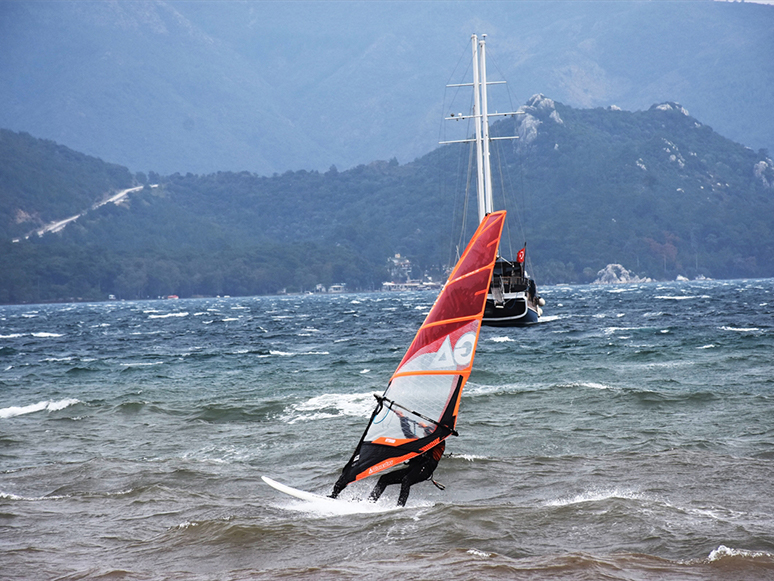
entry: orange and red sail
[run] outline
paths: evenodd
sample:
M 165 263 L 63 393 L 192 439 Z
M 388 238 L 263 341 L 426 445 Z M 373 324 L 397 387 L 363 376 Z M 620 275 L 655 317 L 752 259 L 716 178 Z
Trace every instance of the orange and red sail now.
M 342 479 L 347 482 L 361 479 L 401 463 L 428 450 L 450 435 L 454 434 L 462 389 L 471 371 L 487 295 L 505 218 L 505 211 L 488 214 L 480 224 L 394 374 L 384 394 L 380 397 L 367 428 L 352 457 L 342 471 Z

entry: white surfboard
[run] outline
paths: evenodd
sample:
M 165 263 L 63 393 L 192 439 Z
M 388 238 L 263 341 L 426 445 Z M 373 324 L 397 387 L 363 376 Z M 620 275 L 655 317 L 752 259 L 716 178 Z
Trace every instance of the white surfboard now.
M 315 514 L 340 516 L 345 515 L 388 512 L 399 509 L 397 507 L 375 503 L 365 500 L 343 499 L 334 499 L 326 496 L 297 489 L 278 482 L 266 476 L 261 476 L 264 482 L 278 491 L 305 502 L 301 503 L 291 503 L 282 508 L 293 510 L 299 510 Z
M 341 502 L 329 497 L 297 489 L 283 484 L 265 476 L 261 476 L 262 480 L 270 486 L 281 492 L 302 500 L 317 502 L 333 503 L 338 505 Z

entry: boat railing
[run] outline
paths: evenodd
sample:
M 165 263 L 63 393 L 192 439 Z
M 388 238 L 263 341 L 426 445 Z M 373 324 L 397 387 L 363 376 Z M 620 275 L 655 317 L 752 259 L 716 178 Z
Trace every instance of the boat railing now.
M 501 288 L 505 293 L 518 292 L 522 292 L 527 290 L 529 285 L 529 279 L 518 276 L 499 276 L 495 273 L 492 283 L 492 288 Z

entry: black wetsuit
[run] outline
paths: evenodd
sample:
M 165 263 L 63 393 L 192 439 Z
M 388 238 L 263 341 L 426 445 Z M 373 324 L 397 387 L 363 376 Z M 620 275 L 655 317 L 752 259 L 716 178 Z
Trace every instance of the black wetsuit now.
M 409 493 L 410 485 L 429 479 L 432 475 L 445 449 L 445 442 L 442 441 L 436 446 L 424 453 L 411 459 L 407 467 L 382 476 L 369 497 L 374 501 L 378 499 L 388 484 L 402 483 L 398 505 L 404 506 Z M 434 427 L 423 423 L 411 420 L 399 412 L 394 412 L 399 416 L 401 429 L 405 437 L 409 439 L 414 439 L 432 434 Z M 337 498 L 347 485 L 352 481 L 345 476 L 346 466 L 335 485 L 329 498 Z M 417 434 L 417 430 L 421 430 L 421 434 Z
M 401 483 L 401 488 L 398 500 L 398 506 L 405 506 L 412 485 L 416 483 L 430 479 L 442 456 L 445 449 L 445 442 L 441 441 L 436 446 L 424 453 L 411 459 L 407 467 L 382 475 L 368 498 L 375 503 L 388 485 Z

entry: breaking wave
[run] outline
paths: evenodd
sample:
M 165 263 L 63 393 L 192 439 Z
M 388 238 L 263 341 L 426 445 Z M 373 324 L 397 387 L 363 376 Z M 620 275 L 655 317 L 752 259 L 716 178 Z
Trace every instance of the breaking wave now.
M 774 554 L 763 551 L 753 551 L 731 548 L 721 545 L 718 548 L 713 550 L 706 559 L 710 562 L 713 562 L 728 558 L 741 557 L 751 559 L 770 559 L 774 558 Z
M 57 401 L 42 401 L 35 404 L 24 406 L 13 406 L 0 409 L 0 419 L 5 419 L 21 415 L 42 411 L 49 411 L 47 412 L 57 411 L 78 403 L 81 403 L 80 400 L 70 398 Z
M 371 393 L 360 394 L 324 394 L 290 406 L 281 418 L 290 425 L 300 421 L 312 421 L 343 416 L 366 417 L 370 414 L 375 404 Z

